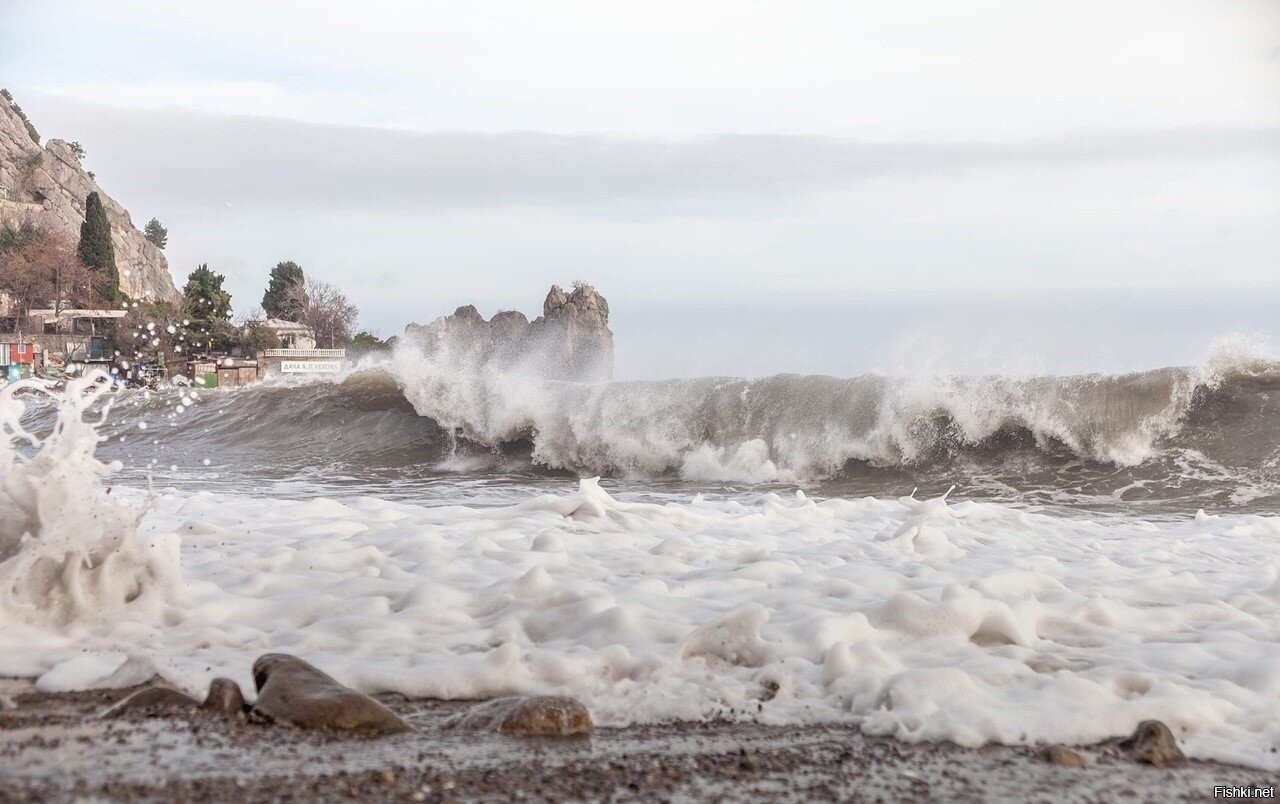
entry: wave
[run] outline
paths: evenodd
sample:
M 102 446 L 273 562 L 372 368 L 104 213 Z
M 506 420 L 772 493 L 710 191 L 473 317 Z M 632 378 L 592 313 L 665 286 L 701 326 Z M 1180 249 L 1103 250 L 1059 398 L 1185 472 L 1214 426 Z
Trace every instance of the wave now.
M 185 692 L 199 693 L 220 675 L 248 685 L 253 658 L 270 649 L 307 656 L 358 690 L 474 700 L 512 694 L 570 694 L 582 701 L 602 725 L 720 718 L 774 723 L 853 722 L 866 733 L 961 744 L 1091 743 L 1129 732 L 1142 720 L 1158 718 L 1178 732 L 1189 755 L 1276 771 L 1280 710 L 1275 624 L 1280 618 L 1277 517 L 1197 514 L 1159 523 L 1136 517 L 1068 517 L 979 501 L 916 497 L 812 500 L 807 494 L 746 493 L 723 499 L 635 501 L 584 478 L 575 492 L 539 495 L 508 505 L 469 505 L 454 485 L 448 507 L 384 500 L 282 499 L 254 494 L 148 493 L 105 485 L 117 467 L 94 450 L 105 433 L 194 451 L 202 439 L 237 438 L 240 446 L 315 444 L 303 431 L 338 432 L 352 419 L 372 441 L 358 454 L 375 454 L 414 426 L 442 429 L 409 406 L 404 375 L 375 369 L 323 384 L 258 386 L 219 393 L 111 394 L 93 378 L 71 382 L 60 396 L 29 382 L 0 390 L 0 634 L 0 675 L 33 677 L 39 690 L 131 686 L 157 674 Z M 1266 425 L 1275 377 L 1270 361 L 1105 378 L 971 379 L 938 395 L 898 394 L 919 384 L 883 379 L 777 378 L 593 386 L 535 385 L 525 402 L 627 400 L 640 414 L 630 426 L 652 429 L 651 408 L 628 401 L 637 388 L 682 412 L 676 401 L 709 415 L 734 398 L 733 416 L 758 411 L 766 390 L 780 396 L 765 408 L 780 421 L 823 422 L 838 418 L 851 393 L 877 411 L 902 398 L 959 400 L 952 391 L 976 388 L 1000 410 L 1052 409 L 1092 449 L 1125 433 L 1161 431 L 1144 419 L 1184 413 L 1167 438 L 1232 444 L 1272 440 Z M 788 419 L 782 404 L 804 398 L 816 403 Z M 1041 452 L 1028 429 L 1027 442 L 995 448 Z M 706 439 L 739 433 L 718 421 Z M 530 461 L 543 433 L 530 434 Z
M 124 393 L 102 434 L 126 465 L 150 444 L 186 454 L 209 452 L 242 464 L 283 467 L 332 467 L 391 472 L 413 466 L 426 473 L 513 472 L 655 477 L 726 483 L 809 483 L 873 471 L 965 466 L 970 475 L 1007 461 L 1035 461 L 1042 467 L 1094 466 L 1116 470 L 1194 458 L 1201 471 L 1270 468 L 1276 459 L 1280 366 L 1260 343 L 1235 337 L 1218 344 L 1204 365 L 1125 374 L 1058 377 L 956 376 L 909 378 L 869 375 L 852 378 L 783 375 L 754 379 L 720 377 L 598 383 L 551 381 L 527 374 L 459 371 L 409 347 L 399 349 L 389 362 L 366 364 L 337 380 L 268 382 L 233 390 Z
M 1128 374 L 1061 377 L 960 376 L 907 379 L 870 374 L 848 380 L 821 376 L 780 375 L 758 379 L 716 378 L 594 384 L 541 382 L 536 378 L 503 374 L 459 374 L 408 347 L 396 353 L 392 372 L 416 413 L 476 444 L 491 446 L 529 442 L 533 460 L 548 467 L 584 472 L 653 475 L 673 472 L 687 479 L 759 482 L 793 482 L 838 475 L 854 463 L 876 466 L 922 466 L 949 460 L 959 454 L 1019 449 L 1118 466 L 1135 466 L 1151 459 L 1187 425 L 1191 413 L 1197 410 L 1201 441 L 1230 436 L 1240 423 L 1219 421 L 1222 415 L 1259 417 L 1280 369 L 1260 344 L 1239 338 L 1221 342 L 1205 365 Z M 1240 405 L 1241 394 L 1253 405 Z

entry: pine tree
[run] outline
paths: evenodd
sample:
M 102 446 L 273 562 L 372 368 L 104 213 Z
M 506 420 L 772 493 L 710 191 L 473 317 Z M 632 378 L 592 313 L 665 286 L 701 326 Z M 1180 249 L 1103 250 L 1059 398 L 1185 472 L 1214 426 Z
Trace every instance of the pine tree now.
M 160 249 L 164 249 L 167 244 L 167 230 L 154 216 L 146 225 L 144 229 L 144 238 Z
M 82 224 L 77 253 L 83 263 L 96 273 L 94 288 L 98 295 L 109 301 L 118 301 L 121 297 L 119 275 L 115 260 L 114 248 L 112 243 L 110 225 L 98 193 L 93 191 L 86 199 L 86 219 Z
M 41 139 L 37 131 L 27 117 L 19 105 L 14 102 L 11 93 L 6 89 L 0 89 L 0 97 L 9 102 L 10 107 L 19 117 L 23 123 L 28 134 L 32 141 L 37 145 L 41 145 Z
M 262 308 L 268 317 L 294 321 L 300 321 L 306 307 L 306 284 L 303 269 L 291 260 L 278 263 L 271 271 L 269 283 L 262 300 Z

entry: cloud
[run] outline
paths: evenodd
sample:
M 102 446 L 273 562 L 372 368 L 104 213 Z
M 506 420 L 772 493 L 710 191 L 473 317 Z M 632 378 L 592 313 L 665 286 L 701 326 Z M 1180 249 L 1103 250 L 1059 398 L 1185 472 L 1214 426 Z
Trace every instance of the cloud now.
M 96 3 L 73 0 L 6 0 L 0 4 L 0 61 L 8 88 L 114 105 L 154 106 L 168 102 L 206 112 L 268 115 L 321 122 L 471 130 L 628 131 L 682 136 L 726 132 L 848 135 L 931 133 L 941 137 L 1034 136 L 1093 126 L 1280 125 L 1280 76 L 1269 56 L 1280 43 L 1280 5 L 1273 0 L 1126 0 L 1085 0 L 1051 4 L 996 0 L 878 3 L 820 0 L 781 10 L 776 3 L 706 2 L 584 3 L 579 0 L 502 0 L 492 3 L 406 3 L 401 0 L 274 2 L 235 0 L 205 5 L 151 0 Z
M 351 210 L 500 207 L 510 205 L 556 206 L 628 202 L 770 198 L 790 194 L 854 188 L 873 178 L 894 175 L 932 175 L 1009 167 L 1196 159 L 1275 154 L 1280 143 L 1280 128 L 1194 128 L 1084 133 L 1057 138 L 1006 142 L 898 142 L 797 135 L 727 135 L 678 140 L 588 134 L 574 135 L 522 132 L 413 131 L 311 123 L 276 118 L 201 114 L 181 109 L 123 109 L 46 96 L 22 100 L 44 131 L 82 142 L 89 151 L 88 163 L 122 196 L 144 196 L 153 204 L 190 208 L 213 207 Z

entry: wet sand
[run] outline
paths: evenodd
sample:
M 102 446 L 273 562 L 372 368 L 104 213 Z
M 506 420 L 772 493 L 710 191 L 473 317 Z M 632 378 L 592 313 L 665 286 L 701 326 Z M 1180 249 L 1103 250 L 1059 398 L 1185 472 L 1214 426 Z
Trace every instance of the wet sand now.
M 419 732 L 376 739 L 331 736 L 192 711 L 161 718 L 135 714 L 111 721 L 95 717 L 135 689 L 51 694 L 37 692 L 29 681 L 0 680 L 0 801 L 120 800 L 169 801 L 506 800 L 699 801 L 703 800 L 1198 801 L 1212 799 L 1214 785 L 1280 785 L 1278 774 L 1203 761 L 1168 769 L 1139 766 L 1107 745 L 1079 749 L 1089 763 L 1085 769 L 1058 767 L 1042 759 L 1040 748 L 992 746 L 974 750 L 947 744 L 913 744 L 864 736 L 850 725 L 788 727 L 717 723 L 685 723 L 598 730 L 586 738 L 546 739 L 441 731 L 441 722 L 472 704 L 382 696 L 378 698 L 415 726 Z

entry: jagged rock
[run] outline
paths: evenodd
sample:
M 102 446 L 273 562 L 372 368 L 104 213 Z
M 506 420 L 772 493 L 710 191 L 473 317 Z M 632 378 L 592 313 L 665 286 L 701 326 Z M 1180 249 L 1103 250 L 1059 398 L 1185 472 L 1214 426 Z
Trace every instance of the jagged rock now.
M 1176 739 L 1167 725 L 1158 720 L 1148 720 L 1139 723 L 1132 735 L 1121 742 L 1120 746 L 1128 750 L 1130 756 L 1134 761 L 1157 766 L 1177 765 L 1186 762 L 1186 757 L 1178 746 Z
M 198 703 L 195 699 L 179 691 L 166 687 L 154 686 L 140 690 L 102 713 L 101 717 L 105 719 L 114 719 L 130 713 L 141 713 L 149 715 L 161 714 L 175 710 L 194 709 Z
M 543 304 L 543 315 L 531 321 L 519 312 L 502 311 L 486 322 L 473 305 L 461 306 L 450 316 L 442 317 L 427 325 L 411 324 L 406 328 L 405 340 L 416 349 L 422 359 L 454 371 L 477 374 L 491 372 L 527 375 L 544 379 L 593 382 L 610 380 L 613 369 L 613 336 L 608 327 L 609 306 L 606 300 L 590 285 L 578 285 L 569 294 L 558 286 L 552 287 Z
M 492 700 L 478 705 L 446 722 L 444 728 L 463 730 L 494 730 L 502 733 L 525 736 L 571 736 L 591 733 L 594 728 L 588 709 L 575 699 L 561 696 L 539 696 L 535 697 L 511 697 Z
M 252 707 L 252 713 L 274 722 L 315 730 L 356 732 L 381 735 L 412 731 L 411 727 L 390 710 L 368 696 L 346 687 L 308 662 L 288 654 L 273 653 L 261 656 L 254 664 L 253 673 L 258 696 Z
M 612 334 L 608 327 L 609 307 L 607 301 L 591 285 L 579 284 L 566 296 L 560 286 L 553 286 L 544 303 L 543 316 L 529 324 L 529 339 L 534 342 L 543 341 L 551 356 L 566 373 L 562 379 L 593 381 L 604 381 L 612 378 L 614 356 Z
M 1043 758 L 1050 763 L 1064 767 L 1079 768 L 1084 768 L 1086 763 L 1082 755 L 1074 750 L 1064 746 L 1056 745 L 1046 748 L 1042 753 Z
M 553 285 L 544 301 L 543 308 L 543 315 L 549 317 L 554 312 L 564 307 L 568 302 L 568 297 L 562 288 L 557 285 Z
M 200 705 L 200 709 L 228 715 L 240 714 L 245 710 L 246 704 L 241 690 L 235 681 L 225 678 L 215 678 L 211 683 L 206 699 Z
M 0 96 L 0 225 L 18 226 L 27 223 L 62 233 L 77 241 L 85 212 L 85 200 L 91 192 L 98 191 L 110 223 L 122 290 L 131 297 L 178 302 L 181 297 L 174 284 L 165 256 L 136 229 L 127 211 L 100 188 L 65 141 L 57 139 L 48 140 L 43 147 L 32 139 L 22 119 L 8 99 Z

